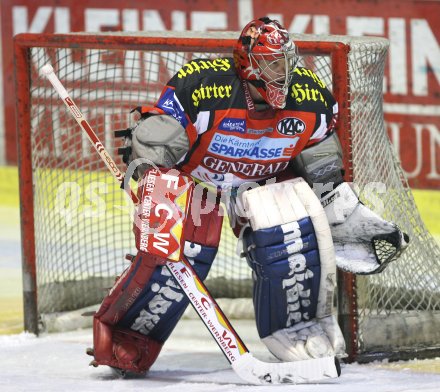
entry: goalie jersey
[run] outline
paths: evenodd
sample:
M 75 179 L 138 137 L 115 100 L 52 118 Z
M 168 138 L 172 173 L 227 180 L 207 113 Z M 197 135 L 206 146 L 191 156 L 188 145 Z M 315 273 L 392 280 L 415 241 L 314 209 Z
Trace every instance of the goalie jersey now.
M 302 67 L 295 69 L 293 80 L 289 87 L 285 109 L 275 110 L 265 105 L 262 111 L 252 100 L 246 83 L 237 76 L 232 58 L 218 58 L 216 59 L 197 59 L 185 64 L 164 88 L 161 95 L 154 108 L 142 107 L 141 114 L 156 113 L 167 114 L 175 118 L 186 130 L 190 146 L 189 150 L 178 163 L 179 169 L 192 175 L 196 180 L 211 183 L 217 186 L 229 185 L 235 187 L 250 181 L 256 182 L 275 176 L 287 168 L 289 161 L 307 147 L 322 140 L 333 130 L 337 111 L 337 103 L 325 85 L 313 71 Z

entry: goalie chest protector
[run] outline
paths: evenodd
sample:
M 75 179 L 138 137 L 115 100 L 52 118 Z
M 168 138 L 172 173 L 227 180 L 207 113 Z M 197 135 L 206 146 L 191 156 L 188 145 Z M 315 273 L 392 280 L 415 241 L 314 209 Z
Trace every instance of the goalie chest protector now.
M 233 186 L 238 186 L 246 182 L 263 180 L 274 176 L 287 168 L 289 161 L 305 147 L 323 139 L 332 127 L 337 110 L 337 104 L 323 82 L 311 71 L 304 68 L 297 68 L 290 86 L 285 108 L 281 110 L 267 108 L 259 112 L 250 97 L 247 85 L 236 75 L 232 58 L 219 58 L 214 60 L 198 59 L 185 64 L 182 68 L 167 84 L 154 108 L 142 108 L 143 114 L 151 111 L 172 115 L 186 130 L 190 143 L 190 149 L 179 164 L 179 168 L 202 182 L 208 182 L 220 186 L 226 182 Z

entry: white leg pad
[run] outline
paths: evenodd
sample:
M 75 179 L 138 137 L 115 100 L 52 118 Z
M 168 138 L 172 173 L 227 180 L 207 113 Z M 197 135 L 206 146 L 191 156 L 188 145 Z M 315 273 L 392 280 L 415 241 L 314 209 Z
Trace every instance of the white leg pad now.
M 334 315 L 333 304 L 333 296 L 336 285 L 336 267 L 335 252 L 331 233 L 326 214 L 319 200 L 309 186 L 301 177 L 287 182 L 272 184 L 250 190 L 242 195 L 243 204 L 253 230 L 265 229 L 280 225 L 286 232 L 290 232 L 293 226 L 298 220 L 309 217 L 313 224 L 318 244 L 321 268 L 321 274 L 316 318 L 306 322 L 300 322 L 291 327 L 281 329 L 261 339 L 276 357 L 284 361 L 292 361 L 325 357 L 331 355 L 345 356 L 345 342 Z

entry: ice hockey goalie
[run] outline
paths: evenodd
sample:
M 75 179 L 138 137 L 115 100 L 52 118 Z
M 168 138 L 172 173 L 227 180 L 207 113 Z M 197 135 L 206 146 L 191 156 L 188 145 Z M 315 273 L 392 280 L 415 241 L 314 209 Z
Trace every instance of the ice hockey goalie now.
M 147 213 L 171 220 L 175 211 L 182 211 L 181 199 L 172 192 L 184 189 L 189 207 L 181 228 L 180 257 L 188 258 L 201 278 L 205 278 L 216 256 L 224 212 L 227 211 L 234 232 L 243 245 L 243 261 L 252 269 L 254 282 L 253 301 L 259 335 L 270 351 L 283 362 L 334 355 L 344 357 L 344 340 L 334 315 L 333 298 L 336 282 L 336 267 L 358 274 L 380 273 L 405 247 L 409 240 L 394 223 L 386 221 L 362 204 L 350 185 L 345 182 L 342 154 L 335 126 L 337 121 L 338 105 L 325 85 L 312 70 L 298 66 L 298 53 L 286 30 L 276 21 L 264 17 L 252 21 L 243 29 L 233 50 L 233 57 L 192 59 L 167 83 L 154 107 L 137 107 L 139 117 L 134 126 L 117 135 L 124 137 L 124 146 L 121 150 L 130 175 L 142 182 L 143 193 L 158 177 L 169 176 L 169 188 L 158 187 L 164 191 L 142 196 L 138 214 Z M 176 326 L 189 302 L 163 264 L 165 259 L 158 256 L 143 241 L 142 230 L 136 227 L 136 244 L 138 251 L 128 269 L 120 276 L 94 318 L 94 364 L 140 373 L 146 372 L 157 358 L 162 346 Z M 156 212 L 152 206 L 163 206 Z

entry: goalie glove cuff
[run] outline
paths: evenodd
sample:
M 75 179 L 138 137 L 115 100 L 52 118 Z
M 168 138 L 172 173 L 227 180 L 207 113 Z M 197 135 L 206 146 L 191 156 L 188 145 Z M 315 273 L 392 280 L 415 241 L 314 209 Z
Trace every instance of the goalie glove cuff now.
M 395 223 L 387 221 L 361 203 L 348 183 L 343 183 L 320 200 L 322 204 L 328 219 L 335 246 L 337 267 L 345 271 L 357 274 L 372 274 L 382 272 L 391 261 L 395 260 L 406 247 L 409 241 L 407 234 L 403 233 Z

